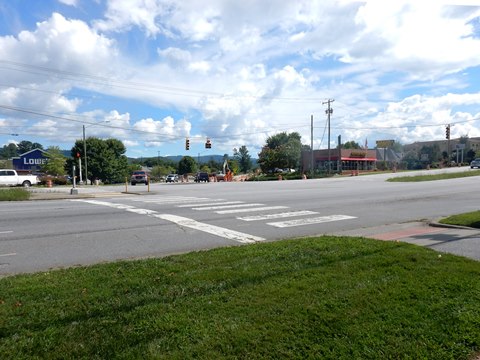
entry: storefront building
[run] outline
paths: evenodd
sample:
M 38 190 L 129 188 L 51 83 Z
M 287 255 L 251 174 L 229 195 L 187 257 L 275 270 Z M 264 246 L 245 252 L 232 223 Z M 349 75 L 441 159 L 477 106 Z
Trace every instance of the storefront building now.
M 376 169 L 376 164 L 377 158 L 375 149 L 371 150 L 367 149 L 331 149 L 329 150 L 313 150 L 313 167 L 315 171 L 324 171 L 328 170 L 330 160 L 330 170 L 333 172 L 340 173 L 343 171 L 350 171 L 354 170 L 363 171 L 372 171 Z M 302 151 L 302 167 L 304 172 L 311 172 L 312 155 L 310 151 Z

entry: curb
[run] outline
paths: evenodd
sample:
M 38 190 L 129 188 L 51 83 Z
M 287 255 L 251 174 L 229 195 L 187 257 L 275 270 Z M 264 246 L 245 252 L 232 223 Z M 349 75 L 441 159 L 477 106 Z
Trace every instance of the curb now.
M 439 223 L 438 221 L 431 221 L 433 222 L 429 222 L 429 226 L 433 227 L 446 228 L 458 229 L 471 230 L 475 230 L 480 231 L 480 229 L 476 228 L 458 225 L 448 224 Z

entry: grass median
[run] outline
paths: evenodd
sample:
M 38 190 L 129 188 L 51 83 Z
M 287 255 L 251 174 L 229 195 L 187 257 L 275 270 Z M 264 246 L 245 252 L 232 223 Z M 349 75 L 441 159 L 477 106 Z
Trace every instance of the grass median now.
M 120 262 L 33 274 L 0 278 L 0 359 L 51 358 L 198 359 L 249 359 L 258 358 L 295 359 L 314 358 L 337 359 L 429 358 L 434 359 L 468 359 L 480 349 L 480 263 L 467 259 L 404 243 L 377 241 L 361 238 L 323 236 L 318 238 L 298 239 L 219 249 L 149 260 Z
M 451 216 L 440 220 L 439 222 L 444 224 L 464 226 L 469 227 L 476 228 L 480 228 L 480 211 L 474 211 L 472 212 L 464 213 Z
M 30 192 L 22 188 L 0 188 L 0 201 L 18 201 L 29 200 L 30 196 Z
M 472 170 L 468 171 L 460 172 L 438 174 L 426 175 L 404 176 L 400 176 L 387 179 L 387 181 L 392 182 L 412 182 L 431 181 L 451 179 L 469 177 L 476 176 L 480 176 L 480 170 Z

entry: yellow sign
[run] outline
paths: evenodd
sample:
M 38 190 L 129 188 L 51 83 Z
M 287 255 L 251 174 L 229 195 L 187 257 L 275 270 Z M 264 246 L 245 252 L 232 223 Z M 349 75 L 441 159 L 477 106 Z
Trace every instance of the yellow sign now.
M 376 143 L 377 147 L 380 148 L 388 148 L 393 146 L 394 142 L 394 140 L 377 140 Z

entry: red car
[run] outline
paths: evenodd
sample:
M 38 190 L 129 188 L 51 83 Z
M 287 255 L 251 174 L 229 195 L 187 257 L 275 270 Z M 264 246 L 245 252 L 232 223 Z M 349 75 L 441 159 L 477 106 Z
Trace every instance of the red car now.
M 142 183 L 146 185 L 150 184 L 149 183 L 149 179 L 148 174 L 144 171 L 134 171 L 132 175 L 131 176 L 130 182 L 133 186 L 137 184 L 138 183 Z

